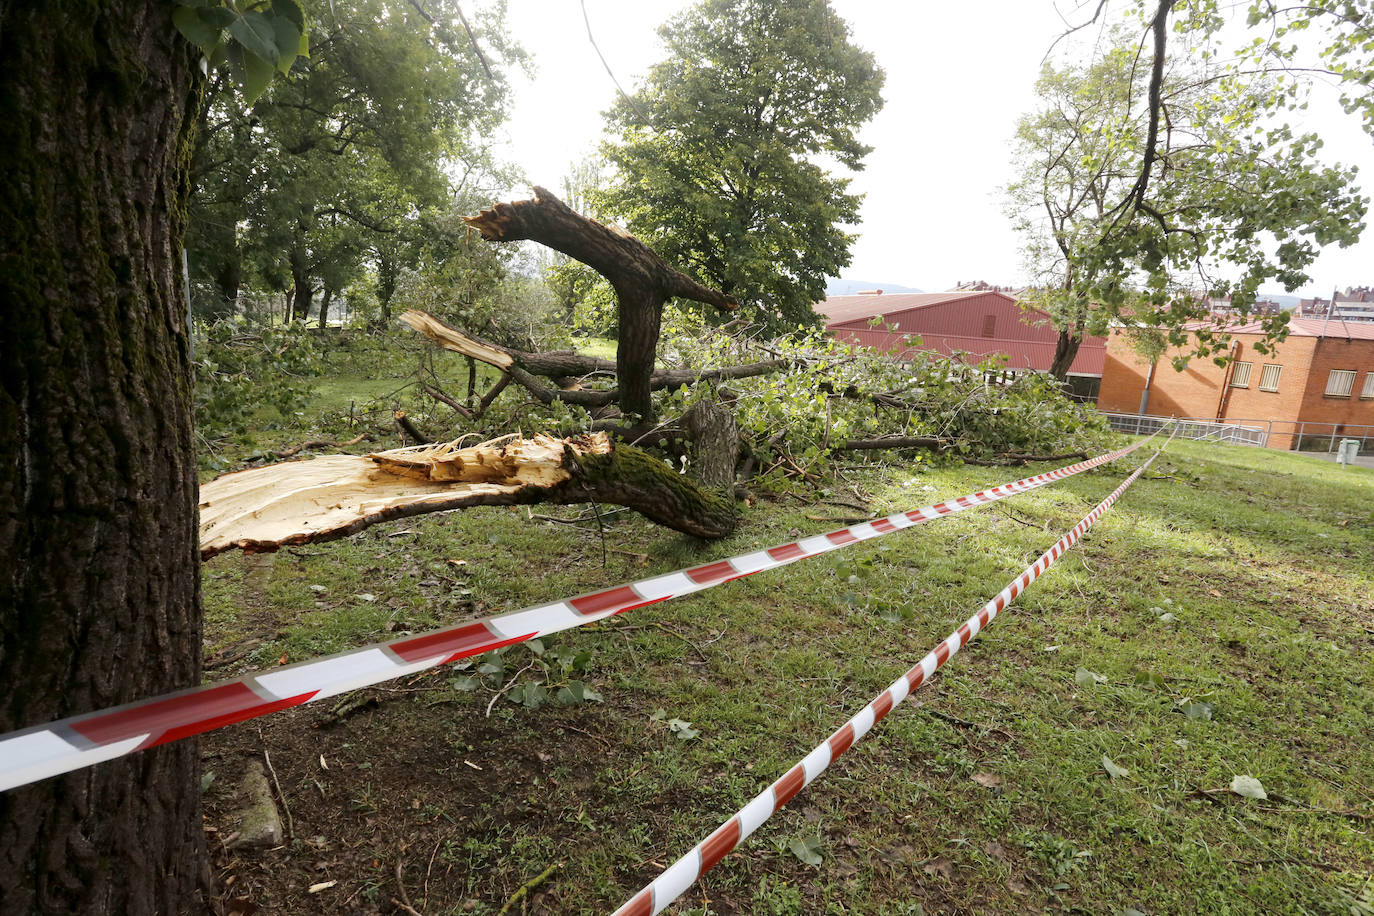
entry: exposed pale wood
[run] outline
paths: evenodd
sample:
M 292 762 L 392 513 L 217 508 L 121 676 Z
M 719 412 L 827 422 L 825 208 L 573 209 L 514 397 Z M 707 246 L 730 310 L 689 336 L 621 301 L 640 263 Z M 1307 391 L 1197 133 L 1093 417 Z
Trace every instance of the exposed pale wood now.
M 464 447 L 458 442 L 396 449 L 367 456 L 338 455 L 277 464 L 226 475 L 200 488 L 200 548 L 203 559 L 236 547 L 247 550 L 274 550 L 282 546 L 340 538 L 387 519 L 486 505 L 598 502 L 629 506 L 659 524 L 700 537 L 721 537 L 733 531 L 736 518 L 732 499 L 703 490 L 662 461 L 630 446 L 615 446 L 603 432 L 565 439 L 539 435 L 527 440 L 513 437 Z

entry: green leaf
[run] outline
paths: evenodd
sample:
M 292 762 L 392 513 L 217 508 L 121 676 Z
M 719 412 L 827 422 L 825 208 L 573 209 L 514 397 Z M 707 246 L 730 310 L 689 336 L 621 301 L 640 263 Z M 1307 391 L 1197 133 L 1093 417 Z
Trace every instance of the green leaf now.
M 1128 777 L 1129 771 L 1125 768 L 1121 767 L 1113 762 L 1109 757 L 1103 755 L 1101 759 L 1103 767 L 1111 779 Z
M 1075 678 L 1076 682 L 1079 686 L 1092 686 L 1101 683 L 1105 683 L 1108 679 L 1106 676 L 1096 673 L 1084 668 L 1079 667 L 1076 672 Z
M 1263 800 L 1268 798 L 1267 793 L 1259 779 L 1248 775 L 1235 775 L 1230 786 L 1232 792 L 1243 797 L 1254 799 Z
M 173 11 L 173 21 L 179 32 L 189 41 L 200 49 L 207 59 L 211 57 L 223 40 L 223 29 L 206 21 L 199 10 L 183 6 Z
M 1166 685 L 1165 679 L 1160 675 L 1153 672 L 1143 671 L 1137 673 L 1134 681 L 1136 685 L 1149 688 L 1158 689 L 1164 689 Z
M 668 724 L 670 729 L 680 741 L 689 741 L 699 736 L 701 731 L 691 728 L 691 722 L 675 718 L 668 721 Z
M 455 677 L 450 680 L 450 684 L 454 690 L 461 692 L 472 692 L 476 690 L 480 683 L 479 679 L 471 676 L 464 675 Z
M 217 776 L 214 771 L 207 771 L 202 774 L 200 782 L 200 788 L 202 792 L 206 792 Z
M 229 26 L 230 33 L 246 51 L 245 62 L 255 56 L 275 68 L 279 60 L 279 55 L 276 42 L 276 30 L 271 19 L 261 12 L 249 12 L 243 14 Z
M 820 851 L 822 847 L 822 841 L 817 835 L 805 838 L 795 837 L 788 842 L 788 848 L 796 858 L 805 864 L 813 866 L 820 866 L 824 861 Z
M 545 644 L 542 639 L 537 638 L 526 641 L 525 645 L 529 650 L 537 656 L 543 656 L 545 653 Z
M 1214 707 L 1212 703 L 1204 702 L 1182 701 L 1178 704 L 1180 709 L 1189 719 L 1196 720 L 1208 721 L 1212 720 Z
M 276 71 L 272 63 L 251 53 L 243 53 L 242 58 L 242 67 L 243 73 L 242 90 L 247 103 L 251 105 L 266 91 Z
M 651 721 L 661 721 L 665 720 L 667 715 L 665 709 L 660 707 L 654 710 L 649 717 Z

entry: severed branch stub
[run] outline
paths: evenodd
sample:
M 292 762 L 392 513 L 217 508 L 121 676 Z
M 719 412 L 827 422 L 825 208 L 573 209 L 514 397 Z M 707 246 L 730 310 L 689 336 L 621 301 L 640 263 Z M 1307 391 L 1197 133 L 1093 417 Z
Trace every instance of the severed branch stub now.
M 669 298 L 679 297 L 716 306 L 725 311 L 737 310 L 738 302 L 723 293 L 703 286 L 667 264 L 642 241 L 575 212 L 546 189 L 535 186 L 535 198 L 500 204 L 464 220 L 489 241 L 533 240 L 583 262 L 608 279 L 617 294 L 620 329 L 616 365 L 619 382 L 619 405 L 623 413 L 637 415 L 646 422 L 654 417 L 650 385 L 660 328 L 662 306 Z
M 513 379 L 546 406 L 556 400 L 592 409 L 614 404 L 619 396 L 619 389 L 582 388 L 576 380 L 617 374 L 616 362 L 581 355 L 571 351 L 529 352 L 505 347 L 452 327 L 427 312 L 409 309 L 398 319 L 443 348 L 483 362 L 503 372 L 502 386 Z M 725 381 L 759 376 L 793 367 L 797 361 L 781 358 L 717 369 L 659 369 L 649 375 L 649 391 L 708 381 Z M 563 387 L 541 383 L 540 378 L 552 380 Z
M 284 463 L 227 474 L 200 488 L 200 545 L 202 560 L 235 547 L 250 551 L 272 551 L 284 546 L 337 539 L 390 519 L 484 505 L 610 503 L 630 507 L 659 524 L 702 538 L 721 538 L 733 532 L 737 519 L 735 503 L 727 494 L 703 488 L 647 452 L 611 441 L 603 432 L 563 439 L 540 435 L 526 440 L 512 436 L 464 448 L 456 442 L 396 449 L 365 456 L 338 455 Z

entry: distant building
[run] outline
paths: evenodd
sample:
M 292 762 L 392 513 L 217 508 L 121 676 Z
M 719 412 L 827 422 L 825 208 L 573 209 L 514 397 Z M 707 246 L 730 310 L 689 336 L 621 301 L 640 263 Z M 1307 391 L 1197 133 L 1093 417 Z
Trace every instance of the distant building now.
M 1232 362 L 1221 368 L 1209 359 L 1191 359 L 1183 373 L 1173 370 L 1170 359 L 1180 351 L 1170 350 L 1152 366 L 1137 354 L 1122 330 L 1115 330 L 1108 336 L 1098 406 L 1108 412 L 1213 419 L 1271 428 L 1268 446 L 1287 449 L 1296 447 L 1302 437 L 1367 436 L 1374 434 L 1374 322 L 1343 321 L 1333 318 L 1290 318 L 1289 337 L 1268 353 L 1257 352 L 1254 345 L 1264 337 L 1257 321 L 1225 329 L 1233 337 Z
M 971 361 L 998 355 L 1005 357 L 1007 368 L 1016 371 L 1047 371 L 1052 364 L 1058 336 L 1045 313 L 1021 308 L 1012 294 L 994 289 L 967 289 L 941 293 L 884 295 L 880 293 L 830 297 L 814 307 L 825 318 L 827 331 L 839 339 L 898 355 L 918 350 L 931 351 L 947 356 L 965 352 Z M 1106 339 L 1086 336 L 1069 371 L 1070 392 L 1078 397 L 1095 398 L 1102 373 Z M 913 335 L 921 339 L 915 345 L 907 339 Z

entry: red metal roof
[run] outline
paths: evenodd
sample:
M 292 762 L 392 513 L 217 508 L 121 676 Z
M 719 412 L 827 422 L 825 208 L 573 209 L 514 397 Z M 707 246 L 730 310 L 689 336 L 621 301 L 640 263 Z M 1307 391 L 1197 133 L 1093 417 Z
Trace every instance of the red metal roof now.
M 1329 321 L 1319 317 L 1303 318 L 1291 316 L 1288 325 L 1290 336 L 1311 337 L 1343 338 L 1365 340 L 1374 340 L 1374 322 L 1364 321 L 1347 321 L 1334 316 Z M 1264 334 L 1264 329 L 1260 322 L 1248 322 L 1240 325 L 1217 325 L 1218 329 L 1230 334 Z
M 869 319 L 879 315 L 888 316 L 894 313 L 955 300 L 985 295 L 985 291 L 956 291 L 954 292 L 913 294 L 850 295 L 830 297 L 814 306 L 815 311 L 826 318 L 827 327 L 840 323 L 860 319 Z
M 961 351 L 975 359 L 996 355 L 1005 356 L 1009 368 L 1045 371 L 1052 365 L 1058 334 L 1043 311 L 1022 309 L 1011 295 L 997 290 L 971 290 L 945 293 L 897 295 L 833 297 L 815 306 L 817 312 L 828 317 L 827 328 L 834 336 L 883 351 L 908 352 L 914 349 L 933 351 L 948 356 Z M 1105 362 L 1106 338 L 1089 337 L 1084 340 L 1069 371 L 1075 374 L 1101 376 Z M 909 347 L 904 340 L 909 335 L 918 335 L 922 341 L 918 347 Z M 870 326 L 870 319 L 882 315 L 883 326 Z

